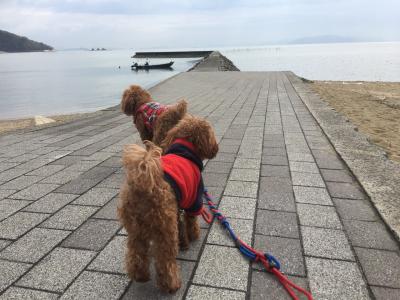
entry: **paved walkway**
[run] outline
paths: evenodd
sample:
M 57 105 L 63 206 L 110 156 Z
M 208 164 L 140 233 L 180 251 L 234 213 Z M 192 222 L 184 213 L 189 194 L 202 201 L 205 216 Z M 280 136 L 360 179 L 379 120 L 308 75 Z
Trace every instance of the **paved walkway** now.
M 311 290 L 316 299 L 400 299 L 400 269 L 399 246 L 387 230 L 367 198 L 332 147 L 292 86 L 293 75 L 289 73 L 213 72 L 179 74 L 150 90 L 157 100 L 169 104 L 184 96 L 189 101 L 191 112 L 206 117 L 213 123 L 220 142 L 220 151 L 217 158 L 207 163 L 204 175 L 206 186 L 219 202 L 219 207 L 230 219 L 232 225 L 244 240 L 273 254 L 281 260 L 283 271 L 297 283 Z M 117 194 L 123 176 L 120 159 L 122 146 L 140 140 L 129 119 L 117 111 L 110 110 L 103 115 L 59 126 L 31 132 L 0 137 L 0 265 L 0 299 L 103 299 L 163 299 L 289 299 L 280 285 L 269 275 L 247 261 L 239 254 L 217 223 L 209 227 L 203 223 L 202 238 L 188 251 L 179 254 L 184 284 L 174 297 L 162 296 L 154 287 L 154 282 L 144 284 L 130 283 L 123 270 L 123 258 L 125 235 L 116 219 Z

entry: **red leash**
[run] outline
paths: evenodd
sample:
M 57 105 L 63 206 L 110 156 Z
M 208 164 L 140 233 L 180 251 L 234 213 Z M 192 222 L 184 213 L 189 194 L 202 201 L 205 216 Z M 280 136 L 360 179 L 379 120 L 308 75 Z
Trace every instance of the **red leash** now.
M 280 263 L 276 258 L 269 254 L 258 251 L 251 247 L 236 236 L 225 216 L 218 210 L 216 206 L 212 201 L 210 196 L 206 190 L 204 194 L 207 201 L 209 208 L 213 215 L 212 215 L 204 208 L 202 209 L 201 214 L 204 220 L 209 224 L 211 223 L 214 217 L 216 217 L 229 233 L 235 242 L 241 253 L 251 260 L 255 262 L 260 261 L 264 266 L 266 270 L 276 276 L 276 277 L 291 297 L 291 298 L 295 300 L 299 300 L 294 290 L 296 290 L 306 296 L 308 300 L 313 300 L 311 293 L 297 285 L 291 281 L 285 276 L 280 271 Z

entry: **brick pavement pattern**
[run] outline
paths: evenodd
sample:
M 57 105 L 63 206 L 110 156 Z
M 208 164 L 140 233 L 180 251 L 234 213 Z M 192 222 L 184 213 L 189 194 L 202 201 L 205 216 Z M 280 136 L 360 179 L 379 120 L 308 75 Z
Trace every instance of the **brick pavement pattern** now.
M 191 72 L 178 75 L 150 89 L 154 98 L 163 103 L 171 103 L 181 98 L 188 99 L 190 112 L 205 117 L 213 124 L 219 141 L 220 151 L 217 157 L 206 164 L 204 175 L 205 183 L 237 233 L 247 242 L 276 256 L 282 262 L 282 271 L 295 282 L 311 291 L 316 299 L 400 299 L 400 266 L 399 245 L 385 226 L 364 192 L 331 145 L 292 85 L 295 75 L 289 72 Z M 272 276 L 243 258 L 218 224 L 207 225 L 203 221 L 201 239 L 179 255 L 183 287 L 173 296 L 162 295 L 154 287 L 154 281 L 143 284 L 129 282 L 123 264 L 126 235 L 116 219 L 118 190 L 122 180 L 121 152 L 123 145 L 140 141 L 130 119 L 114 108 L 100 115 L 59 126 L 0 136 L 0 299 L 219 299 L 289 299 L 286 293 Z

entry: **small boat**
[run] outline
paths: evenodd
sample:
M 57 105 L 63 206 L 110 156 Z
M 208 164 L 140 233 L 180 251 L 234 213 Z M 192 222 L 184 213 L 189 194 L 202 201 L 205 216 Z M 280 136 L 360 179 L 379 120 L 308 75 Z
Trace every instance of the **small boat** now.
M 131 69 L 139 70 L 140 69 L 146 69 L 144 70 L 153 69 L 170 69 L 174 62 L 175 61 L 171 61 L 171 62 L 163 64 L 159 64 L 151 65 L 147 63 L 142 65 L 137 64 L 139 63 L 134 63 L 131 67 Z

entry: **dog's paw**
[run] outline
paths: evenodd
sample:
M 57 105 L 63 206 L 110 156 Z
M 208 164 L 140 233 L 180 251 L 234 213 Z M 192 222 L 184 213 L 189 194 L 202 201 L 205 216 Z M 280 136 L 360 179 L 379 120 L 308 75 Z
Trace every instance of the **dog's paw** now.
M 172 294 L 176 293 L 176 291 L 180 289 L 181 285 L 181 281 L 177 279 L 178 280 L 172 280 L 174 281 L 170 282 L 159 283 L 159 286 L 161 290 L 167 293 Z
M 137 272 L 136 272 L 133 277 L 134 277 L 133 279 L 137 282 L 146 282 L 150 280 L 150 273 L 146 272 L 141 273 Z

